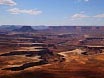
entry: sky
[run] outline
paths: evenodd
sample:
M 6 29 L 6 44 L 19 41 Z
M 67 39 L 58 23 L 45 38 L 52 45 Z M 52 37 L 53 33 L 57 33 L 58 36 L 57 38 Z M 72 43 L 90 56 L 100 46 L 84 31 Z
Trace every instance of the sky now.
M 104 26 L 104 0 L 0 0 L 0 25 L 36 25 L 54 25 L 59 26 L 63 25 L 77 26 L 95 26 Z

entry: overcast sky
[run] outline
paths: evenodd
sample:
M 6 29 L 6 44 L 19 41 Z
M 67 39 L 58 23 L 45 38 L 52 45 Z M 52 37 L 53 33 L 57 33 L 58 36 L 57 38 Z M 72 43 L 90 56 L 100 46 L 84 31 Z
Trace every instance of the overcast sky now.
M 104 0 L 0 0 L 0 25 L 4 25 L 9 24 L 9 25 L 13 24 L 18 25 L 78 25 L 76 26 L 81 25 L 103 25 L 104 27 Z

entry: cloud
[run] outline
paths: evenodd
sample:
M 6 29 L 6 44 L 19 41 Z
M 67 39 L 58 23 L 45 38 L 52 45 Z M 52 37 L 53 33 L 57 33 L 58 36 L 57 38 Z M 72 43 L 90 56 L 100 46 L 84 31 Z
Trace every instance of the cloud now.
M 38 10 L 31 9 L 29 10 L 16 8 L 13 8 L 8 10 L 11 14 L 27 14 L 34 15 L 38 15 L 42 13 L 42 11 Z
M 70 17 L 70 20 L 78 20 L 88 18 L 104 18 L 104 14 L 100 14 L 93 16 L 89 16 L 81 12 L 82 13 L 79 13 L 75 14 Z
M 0 0 L 0 5 L 7 5 L 12 6 L 17 5 L 15 4 L 17 3 L 12 0 Z
M 72 16 L 70 17 L 75 19 L 80 18 L 86 18 L 90 17 L 82 13 L 78 13 L 80 14 L 75 14 Z
M 90 0 L 83 0 L 87 2 Z
M 104 18 L 104 14 L 99 14 L 92 17 L 100 18 Z

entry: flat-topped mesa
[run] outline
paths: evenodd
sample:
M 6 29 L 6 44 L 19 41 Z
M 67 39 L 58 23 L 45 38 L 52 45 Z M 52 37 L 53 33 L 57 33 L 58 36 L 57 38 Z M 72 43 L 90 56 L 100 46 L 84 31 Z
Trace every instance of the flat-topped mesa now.
M 23 26 L 19 29 L 16 29 L 12 31 L 23 32 L 34 32 L 35 30 L 30 26 Z

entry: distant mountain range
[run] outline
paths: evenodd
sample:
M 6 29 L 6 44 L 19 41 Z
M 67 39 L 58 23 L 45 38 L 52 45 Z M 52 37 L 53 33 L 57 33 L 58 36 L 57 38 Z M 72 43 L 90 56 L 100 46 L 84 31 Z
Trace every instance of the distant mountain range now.
M 15 29 L 19 29 L 20 27 L 21 26 L 9 25 L 2 25 L 1 27 L 0 25 L 0 30 L 2 30 L 11 31 Z
M 27 26 L 15 25 L 4 25 L 0 26 L 0 31 L 15 31 L 13 30 L 18 31 L 24 31 L 22 32 L 27 31 L 40 30 L 48 29 L 48 26 Z
M 23 32 L 32 32 L 38 30 L 45 30 L 46 32 L 46 30 L 50 32 L 52 31 L 53 32 L 95 32 L 93 31 L 97 32 L 96 31 L 102 32 L 100 31 L 104 31 L 104 26 L 29 26 L 15 25 L 4 25 L 0 26 L 0 32 L 3 31 L 10 31 Z

